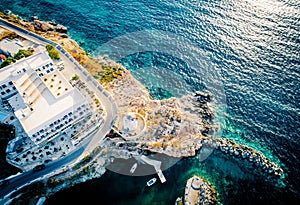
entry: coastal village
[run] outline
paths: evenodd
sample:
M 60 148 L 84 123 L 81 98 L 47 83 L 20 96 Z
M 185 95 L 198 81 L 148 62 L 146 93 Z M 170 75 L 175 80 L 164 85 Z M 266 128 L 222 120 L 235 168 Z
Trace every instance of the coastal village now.
M 67 37 L 67 28 L 52 22 L 43 22 L 34 17 L 31 21 L 23 20 L 12 14 L 6 15 L 1 12 L 0 17 L 23 28 L 35 33 L 60 45 L 91 74 L 112 97 L 118 109 L 117 115 L 109 133 L 91 150 L 70 166 L 64 168 L 43 179 L 47 187 L 46 193 L 50 195 L 62 189 L 95 177 L 100 177 L 116 158 L 127 159 L 131 158 L 148 163 L 154 167 L 162 183 L 166 181 L 160 169 L 161 162 L 148 158 L 149 153 L 160 153 L 177 159 L 196 156 L 203 147 L 217 150 L 226 155 L 245 160 L 266 174 L 282 178 L 283 172 L 281 168 L 261 153 L 247 146 L 238 144 L 231 140 L 214 137 L 219 128 L 214 122 L 214 99 L 210 94 L 201 91 L 179 98 L 173 98 L 154 101 L 146 88 L 137 81 L 126 68 L 104 57 L 97 59 L 92 58 L 74 41 Z M 0 26 L 0 84 L 1 97 L 0 122 L 14 126 L 15 138 L 8 143 L 6 151 L 6 159 L 8 163 L 19 168 L 23 171 L 27 171 L 65 157 L 96 132 L 101 129 L 108 115 L 100 98 L 86 81 L 81 78 L 72 64 L 55 54 L 55 48 L 50 45 L 45 46 L 20 36 Z M 214 186 L 200 176 L 192 176 L 187 182 L 184 195 L 176 200 L 176 204 L 219 204 Z

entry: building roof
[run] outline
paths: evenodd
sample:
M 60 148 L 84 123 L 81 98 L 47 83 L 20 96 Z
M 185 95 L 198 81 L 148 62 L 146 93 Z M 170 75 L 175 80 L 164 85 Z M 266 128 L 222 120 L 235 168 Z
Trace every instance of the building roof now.
M 0 54 L 0 59 L 2 60 L 6 60 L 6 56 L 2 54 Z
M 13 56 L 15 54 L 21 49 L 23 48 L 23 46 L 20 40 L 19 39 L 15 39 L 11 40 L 6 38 L 7 39 L 5 39 L 1 41 L 0 42 L 0 49 L 4 51 L 4 52 L 8 52 L 9 54 Z
M 12 81 L 18 92 L 18 94 L 12 98 L 9 99 L 17 117 L 28 135 L 31 135 L 53 122 L 57 119 L 63 117 L 65 114 L 73 111 L 73 109 L 83 104 L 86 100 L 76 88 L 72 87 L 68 81 L 64 77 L 56 68 L 53 62 L 46 52 L 42 52 L 24 59 L 22 59 L 15 63 L 0 70 L 0 86 L 3 82 Z
M 44 64 L 46 64 L 52 62 L 51 58 L 45 52 L 41 52 L 34 55 L 27 57 L 28 58 L 18 60 L 16 63 L 10 65 L 0 69 L 0 84 L 3 82 L 9 81 L 12 77 L 12 75 L 18 78 L 18 75 L 23 73 L 22 72 L 23 68 L 28 69 L 26 68 L 31 68 L 31 70 L 35 70 L 33 69 L 36 68 Z M 23 76 L 22 74 L 21 77 Z

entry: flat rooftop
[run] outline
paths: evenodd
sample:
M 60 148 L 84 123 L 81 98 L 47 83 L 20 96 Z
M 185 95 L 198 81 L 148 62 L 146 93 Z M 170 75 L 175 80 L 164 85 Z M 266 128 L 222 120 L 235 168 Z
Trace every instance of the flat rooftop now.
M 32 105 L 33 111 L 29 109 L 22 110 L 22 112 L 20 112 L 21 116 L 19 116 L 20 121 L 23 127 L 28 134 L 31 135 L 37 132 L 41 129 L 53 122 L 57 119 L 61 118 L 68 112 L 73 112 L 74 108 L 78 107 L 80 105 L 85 101 L 81 94 L 76 90 L 75 90 L 64 96 L 60 99 L 56 101 L 54 100 L 52 95 L 49 90 L 46 90 L 38 100 Z M 24 119 L 21 115 L 25 115 Z
M 6 38 L 1 41 L 0 42 L 0 49 L 4 51 L 8 52 L 12 55 L 16 54 L 20 49 L 24 49 L 22 43 L 19 39 L 15 39 L 11 40 Z
M 0 70 L 0 82 L 4 81 L 8 81 L 12 79 L 13 78 L 19 78 L 18 75 L 23 73 L 23 68 L 27 69 L 28 68 L 34 69 L 45 64 L 51 63 L 52 61 L 48 54 L 44 52 L 41 52 L 34 55 L 28 57 L 24 59 L 21 59 L 15 63 L 5 67 Z
M 21 60 L 7 67 L 0 71 L 0 82 L 12 81 L 18 92 L 18 93 L 10 102 L 15 111 L 17 117 L 28 135 L 31 135 L 58 119 L 63 117 L 66 113 L 71 112 L 86 101 L 79 91 L 71 85 L 57 69 L 52 60 L 45 51 Z M 27 105 L 24 108 L 23 104 Z

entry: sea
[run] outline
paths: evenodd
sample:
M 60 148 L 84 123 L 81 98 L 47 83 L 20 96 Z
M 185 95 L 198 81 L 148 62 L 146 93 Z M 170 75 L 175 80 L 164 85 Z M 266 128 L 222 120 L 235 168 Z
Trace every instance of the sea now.
M 284 174 L 282 178 L 267 176 L 243 160 L 224 155 L 216 150 L 204 160 L 197 157 L 180 159 L 175 165 L 163 171 L 168 182 L 163 184 L 157 183 L 149 188 L 144 185 L 152 176 L 126 176 L 108 170 L 102 177 L 79 184 L 54 194 L 46 201 L 46 205 L 69 204 L 164 205 L 173 204 L 178 196 L 183 196 L 186 180 L 194 175 L 202 176 L 214 186 L 218 194 L 219 201 L 224 205 L 253 204 L 272 204 L 277 205 L 300 204 L 300 46 L 300 1 L 294 0 L 136 0 L 0 0 L 0 11 L 10 10 L 28 21 L 34 14 L 44 21 L 54 21 L 67 27 L 69 36 L 75 40 L 93 57 L 105 56 L 121 63 L 149 90 L 154 99 L 163 99 L 173 97 L 180 97 L 198 90 L 211 93 L 215 100 L 216 123 L 221 127 L 217 137 L 227 138 L 256 149 L 278 164 L 283 170 Z

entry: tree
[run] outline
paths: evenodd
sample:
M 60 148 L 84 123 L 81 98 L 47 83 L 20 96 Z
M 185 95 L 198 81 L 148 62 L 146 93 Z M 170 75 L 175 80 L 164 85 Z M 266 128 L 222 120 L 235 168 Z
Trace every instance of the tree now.
M 2 62 L 1 67 L 2 68 L 11 64 L 12 63 L 16 62 L 16 60 L 14 58 L 10 57 L 8 58 Z
M 46 49 L 50 57 L 54 60 L 59 60 L 60 58 L 59 51 L 57 51 L 53 45 L 49 44 L 47 44 L 46 47 Z
M 14 57 L 15 60 L 18 60 L 25 57 L 31 56 L 33 54 L 29 51 L 25 50 L 19 50 L 18 53 L 15 54 Z
M 79 77 L 76 73 L 72 78 L 72 80 L 79 80 Z
M 22 58 L 27 57 L 32 55 L 33 54 L 29 51 L 25 50 L 19 50 L 18 53 L 15 54 L 14 57 L 10 57 L 8 58 L 4 61 L 3 62 L 1 65 L 1 69 L 2 68 L 16 62 L 16 61 L 21 59 Z

